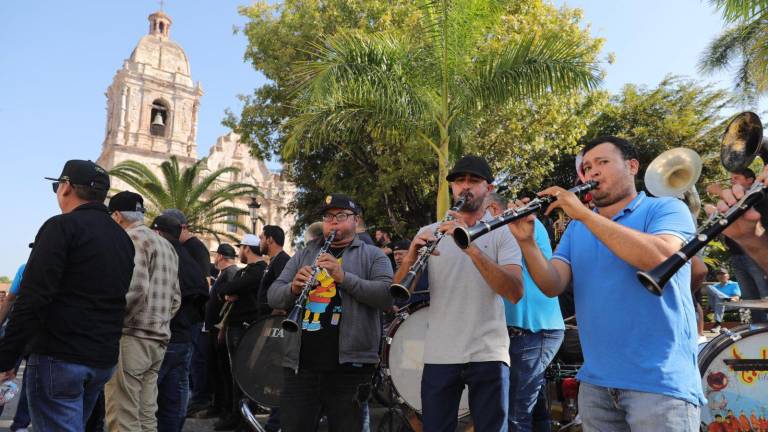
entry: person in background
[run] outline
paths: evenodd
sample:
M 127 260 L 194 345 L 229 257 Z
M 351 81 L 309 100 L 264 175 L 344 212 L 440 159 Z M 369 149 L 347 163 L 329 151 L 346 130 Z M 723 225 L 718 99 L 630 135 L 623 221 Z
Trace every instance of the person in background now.
M 158 393 L 157 387 L 158 375 L 171 335 L 170 322 L 180 307 L 181 299 L 178 274 L 178 257 L 172 245 L 144 224 L 144 202 L 142 196 L 133 192 L 126 191 L 115 194 L 110 200 L 108 208 L 114 220 L 129 234 L 135 249 L 133 276 L 126 300 L 126 310 L 117 369 L 106 385 L 104 395 L 107 429 L 117 431 L 157 431 L 156 417 Z
M 509 349 L 510 361 L 510 376 L 508 426 L 510 431 L 529 432 L 536 429 L 533 417 L 533 412 L 545 384 L 545 371 L 557 352 L 563 340 L 565 327 L 557 298 L 549 297 L 540 291 L 529 274 L 527 267 L 524 262 L 522 268 L 524 289 L 522 298 L 515 304 L 504 298 L 505 315 L 510 341 Z M 550 239 L 543 224 L 537 218 L 534 222 L 534 240 L 548 260 L 552 254 Z M 498 217 L 507 207 L 507 200 L 495 192 L 486 196 L 485 207 L 493 217 Z M 547 418 L 537 421 L 541 423 L 549 422 Z
M 725 302 L 730 301 L 735 301 L 739 300 L 741 296 L 741 292 L 739 284 L 730 280 L 727 270 L 721 268 L 716 273 L 716 277 L 719 283 L 708 286 L 708 292 L 709 298 L 715 317 L 715 325 L 712 329 L 713 332 L 720 332 L 725 308 Z
M 158 375 L 158 404 L 157 419 L 159 432 L 180 432 L 184 424 L 189 395 L 189 371 L 192 352 L 192 327 L 203 320 L 205 303 L 209 294 L 208 286 L 205 275 L 190 254 L 181 244 L 179 239 L 182 229 L 177 219 L 173 217 L 161 215 L 154 219 L 150 227 L 172 245 L 178 257 L 178 277 L 181 294 L 181 307 L 170 322 L 171 336 Z
M 0 381 L 12 378 L 18 361 L 30 343 L 30 354 L 26 368 L 29 406 L 34 427 L 43 431 L 81 432 L 105 384 L 111 376 L 118 361 L 119 346 L 126 306 L 126 296 L 132 279 L 134 263 L 134 247 L 128 234 L 110 218 L 107 207 L 103 204 L 110 186 L 109 176 L 104 169 L 91 161 L 69 160 L 57 178 L 47 178 L 53 181 L 52 188 L 62 213 L 47 220 L 39 230 L 23 276 L 5 336 L 0 343 Z

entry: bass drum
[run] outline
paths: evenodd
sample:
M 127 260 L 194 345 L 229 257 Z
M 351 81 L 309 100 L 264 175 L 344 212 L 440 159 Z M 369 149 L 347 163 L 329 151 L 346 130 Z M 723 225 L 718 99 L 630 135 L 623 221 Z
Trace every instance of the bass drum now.
M 278 408 L 280 404 L 280 397 L 283 384 L 283 345 L 284 331 L 281 326 L 284 316 L 280 315 L 272 315 L 259 320 L 250 326 L 244 335 L 236 351 L 233 361 L 232 370 L 233 378 L 246 396 L 260 405 L 271 408 Z
M 702 428 L 707 431 L 718 426 L 708 426 L 714 423 L 725 423 L 723 430 L 765 430 L 768 404 L 768 323 L 739 326 L 714 338 L 699 351 L 699 367 L 702 378 L 702 386 L 708 402 L 702 409 L 701 414 Z
M 413 304 L 397 314 L 388 331 L 383 349 L 382 366 L 386 375 L 390 378 L 400 402 L 420 414 L 422 410 L 420 388 L 424 363 L 424 347 L 428 318 L 428 302 Z M 459 409 L 457 416 L 461 418 L 468 416 L 469 412 L 468 394 L 465 388 L 461 398 Z

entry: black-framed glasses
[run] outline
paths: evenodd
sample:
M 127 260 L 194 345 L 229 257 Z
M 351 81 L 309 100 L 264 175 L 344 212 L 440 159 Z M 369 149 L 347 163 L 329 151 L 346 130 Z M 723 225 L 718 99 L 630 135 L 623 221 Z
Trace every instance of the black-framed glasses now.
M 65 179 L 61 179 L 63 180 L 57 181 L 52 183 L 52 189 L 54 193 L 57 193 L 59 186 L 62 183 L 67 182 L 69 181 Z
M 353 213 L 342 212 L 335 214 L 327 213 L 322 216 L 323 221 L 327 222 L 331 222 L 335 219 L 336 221 L 341 223 L 342 222 L 346 221 L 350 216 L 354 216 L 355 214 Z

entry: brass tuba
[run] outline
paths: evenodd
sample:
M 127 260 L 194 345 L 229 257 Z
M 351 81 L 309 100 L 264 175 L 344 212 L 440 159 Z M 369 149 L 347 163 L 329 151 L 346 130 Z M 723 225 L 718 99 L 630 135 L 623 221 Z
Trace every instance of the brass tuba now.
M 665 151 L 654 159 L 647 168 L 644 178 L 646 189 L 656 197 L 667 196 L 680 198 L 686 203 L 695 221 L 701 208 L 701 202 L 695 186 L 701 174 L 703 163 L 701 158 L 694 150 L 679 147 Z

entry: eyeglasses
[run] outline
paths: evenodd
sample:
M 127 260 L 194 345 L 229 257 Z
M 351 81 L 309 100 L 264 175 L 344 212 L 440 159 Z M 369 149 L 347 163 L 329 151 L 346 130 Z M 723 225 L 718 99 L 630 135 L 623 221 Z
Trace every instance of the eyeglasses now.
M 347 220 L 350 216 L 354 216 L 356 214 L 352 213 L 341 212 L 336 214 L 327 213 L 322 216 L 323 221 L 326 222 L 331 222 L 335 219 L 338 222 L 343 222 Z
M 63 180 L 57 181 L 52 183 L 52 189 L 54 193 L 57 193 L 57 191 L 59 187 L 60 183 L 64 183 L 69 181 L 65 179 L 61 179 Z

